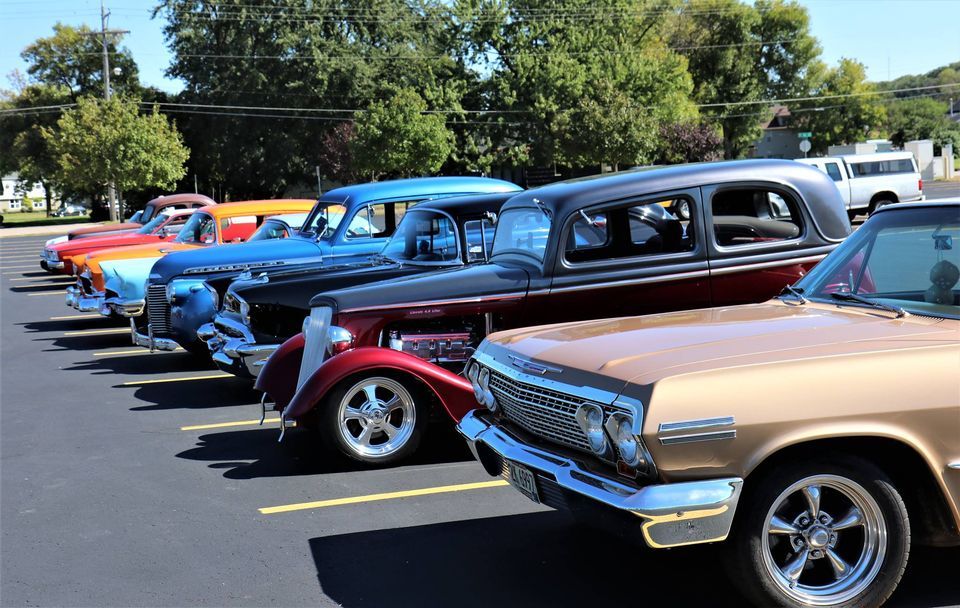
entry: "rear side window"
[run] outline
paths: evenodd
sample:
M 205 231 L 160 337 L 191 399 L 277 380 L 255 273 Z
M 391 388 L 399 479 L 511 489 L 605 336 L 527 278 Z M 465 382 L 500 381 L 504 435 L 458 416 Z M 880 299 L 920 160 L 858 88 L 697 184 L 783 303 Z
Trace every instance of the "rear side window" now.
M 849 163 L 852 175 L 856 177 L 867 177 L 888 174 L 916 173 L 912 160 L 908 158 L 877 161 L 870 161 Z
M 758 243 L 781 241 L 798 238 L 802 234 L 803 228 L 798 203 L 789 195 L 762 188 L 735 188 L 716 191 L 711 199 L 711 209 L 713 217 L 713 230 L 716 242 L 719 246 L 730 247 L 743 246 Z
M 842 181 L 842 176 L 839 167 L 837 163 L 825 163 L 825 170 L 829 177 L 834 181 Z
M 676 199 L 629 205 L 600 211 L 579 211 L 569 229 L 566 243 L 565 258 L 570 263 L 685 252 L 694 250 L 695 241 L 689 219 L 681 219 L 675 214 L 681 201 Z M 693 206 L 690 201 L 683 200 L 685 213 L 688 217 Z

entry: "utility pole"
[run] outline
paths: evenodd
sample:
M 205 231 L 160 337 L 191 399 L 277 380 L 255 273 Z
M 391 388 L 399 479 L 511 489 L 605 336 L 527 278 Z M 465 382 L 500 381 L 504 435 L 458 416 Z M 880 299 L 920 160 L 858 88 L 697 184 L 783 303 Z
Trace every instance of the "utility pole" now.
M 109 100 L 111 96 L 109 56 L 108 47 L 108 35 L 122 35 L 130 32 L 127 30 L 107 30 L 107 21 L 109 14 L 104 5 L 103 0 L 101 0 L 101 30 L 87 33 L 86 35 L 96 36 L 100 36 L 102 47 L 102 75 L 104 90 L 104 99 Z M 108 185 L 108 199 L 110 218 L 112 222 L 118 219 L 117 198 L 115 184 L 111 181 Z

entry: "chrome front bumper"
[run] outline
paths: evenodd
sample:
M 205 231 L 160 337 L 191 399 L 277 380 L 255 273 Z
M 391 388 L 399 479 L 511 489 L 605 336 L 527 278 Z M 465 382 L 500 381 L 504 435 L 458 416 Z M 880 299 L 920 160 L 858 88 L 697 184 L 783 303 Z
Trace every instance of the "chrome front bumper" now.
M 153 336 L 152 329 L 148 323 L 148 335 L 138 333 L 135 321 L 132 317 L 130 320 L 131 332 L 131 338 L 134 345 L 148 348 L 151 352 L 158 351 L 173 351 L 180 347 L 178 343 L 171 339 L 167 338 L 161 338 Z
M 125 317 L 137 317 L 143 314 L 145 306 L 145 300 L 141 299 L 137 300 L 124 300 L 120 298 L 109 298 L 104 301 L 101 311 L 105 316 L 114 315 Z
M 101 307 L 104 301 L 105 294 L 102 292 L 97 292 L 91 295 L 86 294 L 75 286 L 71 286 L 66 289 L 66 293 L 65 300 L 67 305 L 81 312 L 101 312 Z
M 279 348 L 280 344 L 257 344 L 252 334 L 246 326 L 231 319 L 219 317 L 215 322 L 202 325 L 197 331 L 198 338 L 205 341 L 215 364 L 222 370 L 239 376 L 255 378 L 271 354 Z
M 42 258 L 41 259 L 41 269 L 48 271 L 56 271 L 61 270 L 65 267 L 65 263 L 62 261 L 52 261 Z
M 743 480 L 736 477 L 651 485 L 639 488 L 592 472 L 572 459 L 528 445 L 513 434 L 494 422 L 489 412 L 474 410 L 466 415 L 458 426 L 474 455 L 491 476 L 507 476 L 505 462 L 517 464 L 533 472 L 545 504 L 556 507 L 561 505 L 551 504 L 554 496 L 569 492 L 587 498 L 612 508 L 638 516 L 642 520 L 641 531 L 646 542 L 652 549 L 721 541 L 728 536 L 739 499 Z M 552 484 L 560 492 L 549 491 Z

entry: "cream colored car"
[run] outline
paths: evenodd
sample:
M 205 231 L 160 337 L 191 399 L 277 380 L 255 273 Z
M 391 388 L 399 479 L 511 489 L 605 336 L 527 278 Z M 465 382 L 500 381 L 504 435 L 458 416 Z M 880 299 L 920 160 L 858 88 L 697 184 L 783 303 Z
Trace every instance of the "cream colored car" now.
M 960 202 L 893 205 L 878 212 L 804 278 L 768 303 L 514 330 L 493 335 L 481 345 L 466 371 L 484 408 L 468 414 L 458 427 L 489 474 L 501 475 L 534 501 L 579 512 L 603 509 L 629 513 L 649 547 L 660 548 L 728 540 L 736 583 L 759 606 L 873 606 L 882 604 L 895 589 L 905 569 L 911 543 L 960 544 Z

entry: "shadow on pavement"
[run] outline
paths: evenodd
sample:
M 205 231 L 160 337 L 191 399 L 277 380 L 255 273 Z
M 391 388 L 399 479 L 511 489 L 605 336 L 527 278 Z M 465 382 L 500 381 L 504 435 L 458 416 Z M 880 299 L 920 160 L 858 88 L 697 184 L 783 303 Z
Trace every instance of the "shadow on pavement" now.
M 328 452 L 319 443 L 320 439 L 317 433 L 308 429 L 289 429 L 282 444 L 278 444 L 279 429 L 276 422 L 252 429 L 204 434 L 198 438 L 197 447 L 178 453 L 177 457 L 192 460 L 212 462 L 210 468 L 225 469 L 224 477 L 231 479 L 245 479 L 338 473 L 366 470 L 362 465 Z M 473 459 L 464 442 L 448 424 L 434 422 L 429 428 L 423 443 L 415 455 L 401 464 L 405 466 L 434 464 L 467 461 Z M 251 419 L 258 418 L 255 407 L 251 406 Z
M 180 409 L 201 409 L 227 407 L 259 403 L 260 393 L 255 391 L 248 380 L 231 377 L 163 383 L 147 384 L 140 386 L 122 386 L 118 388 L 134 389 L 136 399 L 147 404 L 131 407 L 129 411 L 150 411 Z M 176 371 L 187 371 L 181 367 Z M 251 405 L 251 411 L 256 409 Z
M 748 606 L 737 590 L 737 582 L 727 578 L 723 567 L 724 545 L 704 545 L 660 551 L 651 550 L 610 534 L 574 526 L 568 516 L 559 512 L 536 513 L 313 538 L 309 542 L 322 592 L 342 607 L 499 606 L 543 606 L 581 608 L 585 606 Z M 955 582 L 960 550 L 916 548 L 903 583 L 887 606 L 940 607 L 960 603 L 960 587 Z
M 214 371 L 214 365 L 207 359 L 195 356 L 188 352 L 178 351 L 174 352 L 150 353 L 145 349 L 141 349 L 129 355 L 116 355 L 97 357 L 90 360 L 79 362 L 72 366 L 62 368 L 69 371 L 89 371 L 95 375 L 112 374 L 139 375 L 143 374 L 150 375 L 181 372 Z M 136 348 L 128 343 L 117 351 Z
M 26 285 L 19 285 L 14 287 L 10 287 L 10 291 L 14 293 L 34 293 L 55 291 L 64 292 L 69 284 L 70 283 L 61 282 L 57 283 L 38 284 Z

